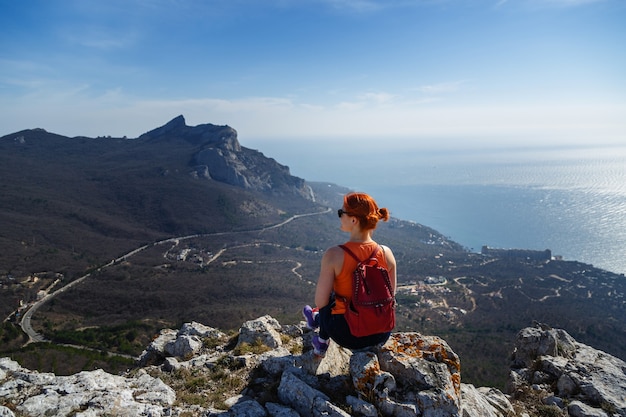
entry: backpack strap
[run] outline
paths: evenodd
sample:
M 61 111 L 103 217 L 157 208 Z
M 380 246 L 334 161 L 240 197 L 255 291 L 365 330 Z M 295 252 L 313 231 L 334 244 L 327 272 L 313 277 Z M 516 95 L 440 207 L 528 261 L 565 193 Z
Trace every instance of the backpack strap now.
M 357 261 L 357 265 L 358 264 L 364 262 L 358 258 L 346 245 L 339 245 L 340 249 L 341 248 L 353 258 Z M 370 259 L 375 257 L 380 248 L 381 247 L 377 244 L 370 256 L 365 260 Z
M 361 260 L 345 245 L 337 245 L 341 248 L 354 259 L 356 260 L 358 269 L 366 262 L 370 259 L 375 258 L 379 250 L 383 250 L 383 255 L 386 256 L 385 251 L 383 246 L 377 245 L 367 259 Z M 394 294 L 388 274 L 386 268 L 383 268 L 385 272 L 383 275 L 384 283 L 386 286 L 393 299 L 394 309 L 396 303 Z M 341 299 L 345 303 L 351 302 L 349 298 L 341 296 L 337 298 Z M 353 282 L 353 287 L 356 282 L 356 277 Z M 363 281 L 363 285 L 367 285 L 364 279 Z M 379 259 L 376 259 L 377 264 Z M 385 260 L 385 266 L 386 264 L 386 258 Z

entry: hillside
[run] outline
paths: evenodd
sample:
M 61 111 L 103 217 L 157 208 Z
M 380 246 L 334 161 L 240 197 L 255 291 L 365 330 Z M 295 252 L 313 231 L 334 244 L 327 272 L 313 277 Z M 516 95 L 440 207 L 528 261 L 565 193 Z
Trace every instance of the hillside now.
M 287 167 L 259 152 L 240 145 L 235 129 L 209 124 L 189 127 L 181 116 L 137 138 L 68 138 L 35 128 L 0 137 L 0 173 L 2 180 L 0 199 L 0 313 L 5 317 L 38 298 L 38 291 L 52 292 L 90 273 L 88 278 L 40 306 L 33 318 L 33 327 L 51 340 L 136 355 L 161 328 L 176 328 L 185 322 L 197 321 L 223 329 L 235 329 L 242 322 L 268 313 L 285 323 L 299 321 L 301 305 L 311 302 L 323 249 L 342 241 L 335 212 L 346 189 L 338 185 L 313 183 L 290 175 Z M 491 258 L 469 253 L 434 230 L 419 224 L 393 219 L 376 230 L 376 239 L 392 247 L 398 261 L 401 286 L 398 330 L 423 331 L 444 337 L 465 361 L 464 378 L 479 385 L 501 385 L 506 377 L 502 372 L 516 332 L 536 320 L 568 330 L 576 339 L 626 359 L 626 291 L 624 277 L 575 262 Z M 2 338 L 5 352 L 22 344 L 13 325 L 4 323 Z M 23 361 L 30 361 L 27 352 L 12 353 Z M 75 371 L 68 362 L 66 372 Z

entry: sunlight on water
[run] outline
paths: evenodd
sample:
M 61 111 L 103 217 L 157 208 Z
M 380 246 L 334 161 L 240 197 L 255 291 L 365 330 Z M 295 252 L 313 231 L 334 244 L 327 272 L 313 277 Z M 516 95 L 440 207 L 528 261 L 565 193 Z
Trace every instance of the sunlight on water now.
M 626 273 L 626 153 L 615 152 L 612 157 L 587 152 L 584 158 L 575 159 L 571 153 L 544 153 L 531 161 L 528 154 L 511 156 L 482 154 L 480 158 L 455 154 L 452 158 L 437 160 L 422 154 L 416 161 L 428 160 L 428 164 L 408 164 L 406 159 L 398 161 L 392 169 L 398 171 L 393 181 L 381 181 L 376 185 L 357 180 L 353 184 L 356 188 L 371 192 L 384 200 L 396 217 L 415 221 L 432 227 L 476 252 L 484 245 L 507 248 L 551 249 L 555 255 L 562 255 L 565 259 L 581 261 L 619 273 Z
M 336 144 L 322 147 L 299 143 L 290 148 L 283 146 L 267 153 L 278 161 L 291 167 L 291 173 L 310 181 L 326 181 L 370 193 L 396 217 L 421 223 L 435 229 L 472 250 L 479 251 L 482 245 L 505 248 L 548 249 L 566 259 L 582 261 L 617 273 L 626 273 L 626 147 L 551 149 L 492 149 L 443 151 L 381 148 L 375 151 Z

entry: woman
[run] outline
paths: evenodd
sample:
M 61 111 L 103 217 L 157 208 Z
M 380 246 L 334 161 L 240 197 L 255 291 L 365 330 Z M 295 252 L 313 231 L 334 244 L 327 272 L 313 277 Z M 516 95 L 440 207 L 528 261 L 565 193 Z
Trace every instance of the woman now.
M 346 298 L 350 298 L 352 291 L 352 275 L 358 263 L 339 246 L 332 246 L 323 255 L 315 296 L 316 309 L 305 306 L 303 311 L 308 327 L 314 329 L 319 327 L 319 334 L 313 337 L 314 354 L 324 357 L 331 338 L 341 346 L 351 349 L 359 349 L 384 343 L 389 337 L 389 332 L 362 337 L 356 337 L 351 334 L 344 317 L 346 309 Z M 342 209 L 338 210 L 342 231 L 349 233 L 349 240 L 344 244 L 361 260 L 369 257 L 378 245 L 372 238 L 372 234 L 379 220 L 388 221 L 390 212 L 385 208 L 379 208 L 373 198 L 364 193 L 351 193 L 345 195 Z M 394 296 L 396 289 L 396 262 L 392 252 L 388 247 L 381 245 L 376 255 L 381 265 L 387 268 Z

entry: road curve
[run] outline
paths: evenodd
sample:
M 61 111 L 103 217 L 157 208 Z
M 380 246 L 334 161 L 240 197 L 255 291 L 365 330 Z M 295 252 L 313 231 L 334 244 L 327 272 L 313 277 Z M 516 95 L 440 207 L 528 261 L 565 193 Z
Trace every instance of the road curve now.
M 99 271 L 105 268 L 126 260 L 130 257 L 150 247 L 160 244 L 199 237 L 255 232 L 259 232 L 280 227 L 298 218 L 329 213 L 332 209 L 328 208 L 321 212 L 314 212 L 294 215 L 283 221 L 274 225 L 252 230 L 227 232 L 220 232 L 204 234 L 197 234 L 179 237 L 168 238 L 151 244 L 142 246 L 131 251 L 111 261 L 97 269 Z M 33 314 L 44 304 L 57 295 L 80 283 L 92 274 L 89 273 L 46 295 L 34 303 L 23 315 L 20 324 L 23 331 L 28 337 L 26 344 L 36 342 L 43 342 L 47 340 L 32 328 L 31 321 Z

